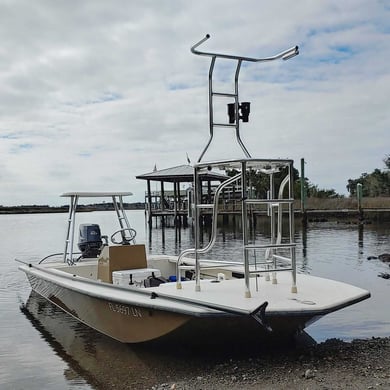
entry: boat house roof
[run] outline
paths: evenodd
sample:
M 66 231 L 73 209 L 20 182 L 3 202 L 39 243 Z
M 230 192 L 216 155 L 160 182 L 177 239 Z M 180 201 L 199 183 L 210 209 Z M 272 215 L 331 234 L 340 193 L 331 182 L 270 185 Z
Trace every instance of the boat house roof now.
M 182 165 L 174 167 L 159 170 L 155 170 L 149 173 L 144 174 L 136 176 L 137 179 L 164 182 L 193 182 L 194 168 L 190 165 Z M 227 180 L 228 176 L 216 172 L 211 171 L 200 175 L 202 179 L 208 181 L 222 181 Z

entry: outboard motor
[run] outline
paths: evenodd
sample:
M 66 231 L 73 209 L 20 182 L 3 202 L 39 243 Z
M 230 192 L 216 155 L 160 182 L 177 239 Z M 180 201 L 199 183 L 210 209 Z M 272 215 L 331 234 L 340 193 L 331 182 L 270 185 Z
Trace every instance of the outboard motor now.
M 98 224 L 80 224 L 79 229 L 79 238 L 78 247 L 82 253 L 81 257 L 86 258 L 97 257 L 100 253 L 102 245 L 102 238 L 100 228 Z

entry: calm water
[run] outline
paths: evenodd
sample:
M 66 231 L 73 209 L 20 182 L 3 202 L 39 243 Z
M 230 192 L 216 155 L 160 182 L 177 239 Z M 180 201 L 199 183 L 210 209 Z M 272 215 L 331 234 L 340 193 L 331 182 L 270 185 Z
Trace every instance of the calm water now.
M 67 214 L 40 214 L 36 215 L 0 215 L 1 254 L 0 259 L 0 389 L 105 389 L 110 387 L 142 389 L 166 382 L 171 383 L 188 375 L 201 375 L 204 368 L 235 356 L 249 356 L 260 351 L 230 350 L 228 345 L 218 350 L 209 351 L 206 346 L 192 351 L 182 350 L 177 345 L 167 348 L 123 345 L 88 329 L 32 293 L 24 274 L 18 271 L 15 258 L 31 261 L 38 260 L 48 254 L 62 251 Z M 297 259 L 300 272 L 308 273 L 351 283 L 371 291 L 372 297 L 368 300 L 325 317 L 307 329 L 307 333 L 317 341 L 335 337 L 347 340 L 377 336 L 390 336 L 390 316 L 389 303 L 390 281 L 376 276 L 381 272 L 390 272 L 389 266 L 377 260 L 368 261 L 367 256 L 390 252 L 390 225 L 366 225 L 362 230 L 356 225 L 313 223 L 304 231 L 297 229 Z M 191 228 L 178 231 L 172 228 L 147 230 L 142 210 L 128 213 L 138 233 L 137 243 L 145 242 L 149 252 L 171 254 L 193 245 L 193 233 Z M 80 214 L 77 222 L 99 222 L 104 233 L 114 232 L 116 226 L 111 225 L 111 214 L 105 212 Z M 240 237 L 239 230 L 231 227 L 219 235 L 218 248 L 224 247 L 232 254 L 240 252 L 233 240 Z

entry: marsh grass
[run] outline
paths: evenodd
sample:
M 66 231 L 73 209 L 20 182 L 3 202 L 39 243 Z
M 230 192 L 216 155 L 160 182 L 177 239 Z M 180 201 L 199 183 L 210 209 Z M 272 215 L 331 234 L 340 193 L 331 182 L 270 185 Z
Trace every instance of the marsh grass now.
M 343 210 L 358 209 L 358 202 L 356 198 L 332 198 L 334 199 L 326 198 L 307 198 L 306 205 L 306 210 Z M 362 209 L 390 209 L 390 197 L 377 197 L 373 198 L 362 198 Z M 299 199 L 294 206 L 297 210 L 301 208 Z

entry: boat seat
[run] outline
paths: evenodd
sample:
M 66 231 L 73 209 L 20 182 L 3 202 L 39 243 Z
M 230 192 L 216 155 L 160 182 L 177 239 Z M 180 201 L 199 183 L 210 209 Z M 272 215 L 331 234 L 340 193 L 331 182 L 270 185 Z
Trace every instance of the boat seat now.
M 98 278 L 102 281 L 112 283 L 112 274 L 114 271 L 147 268 L 147 263 L 145 245 L 141 244 L 134 245 L 123 245 L 105 246 L 101 252 L 98 261 Z

